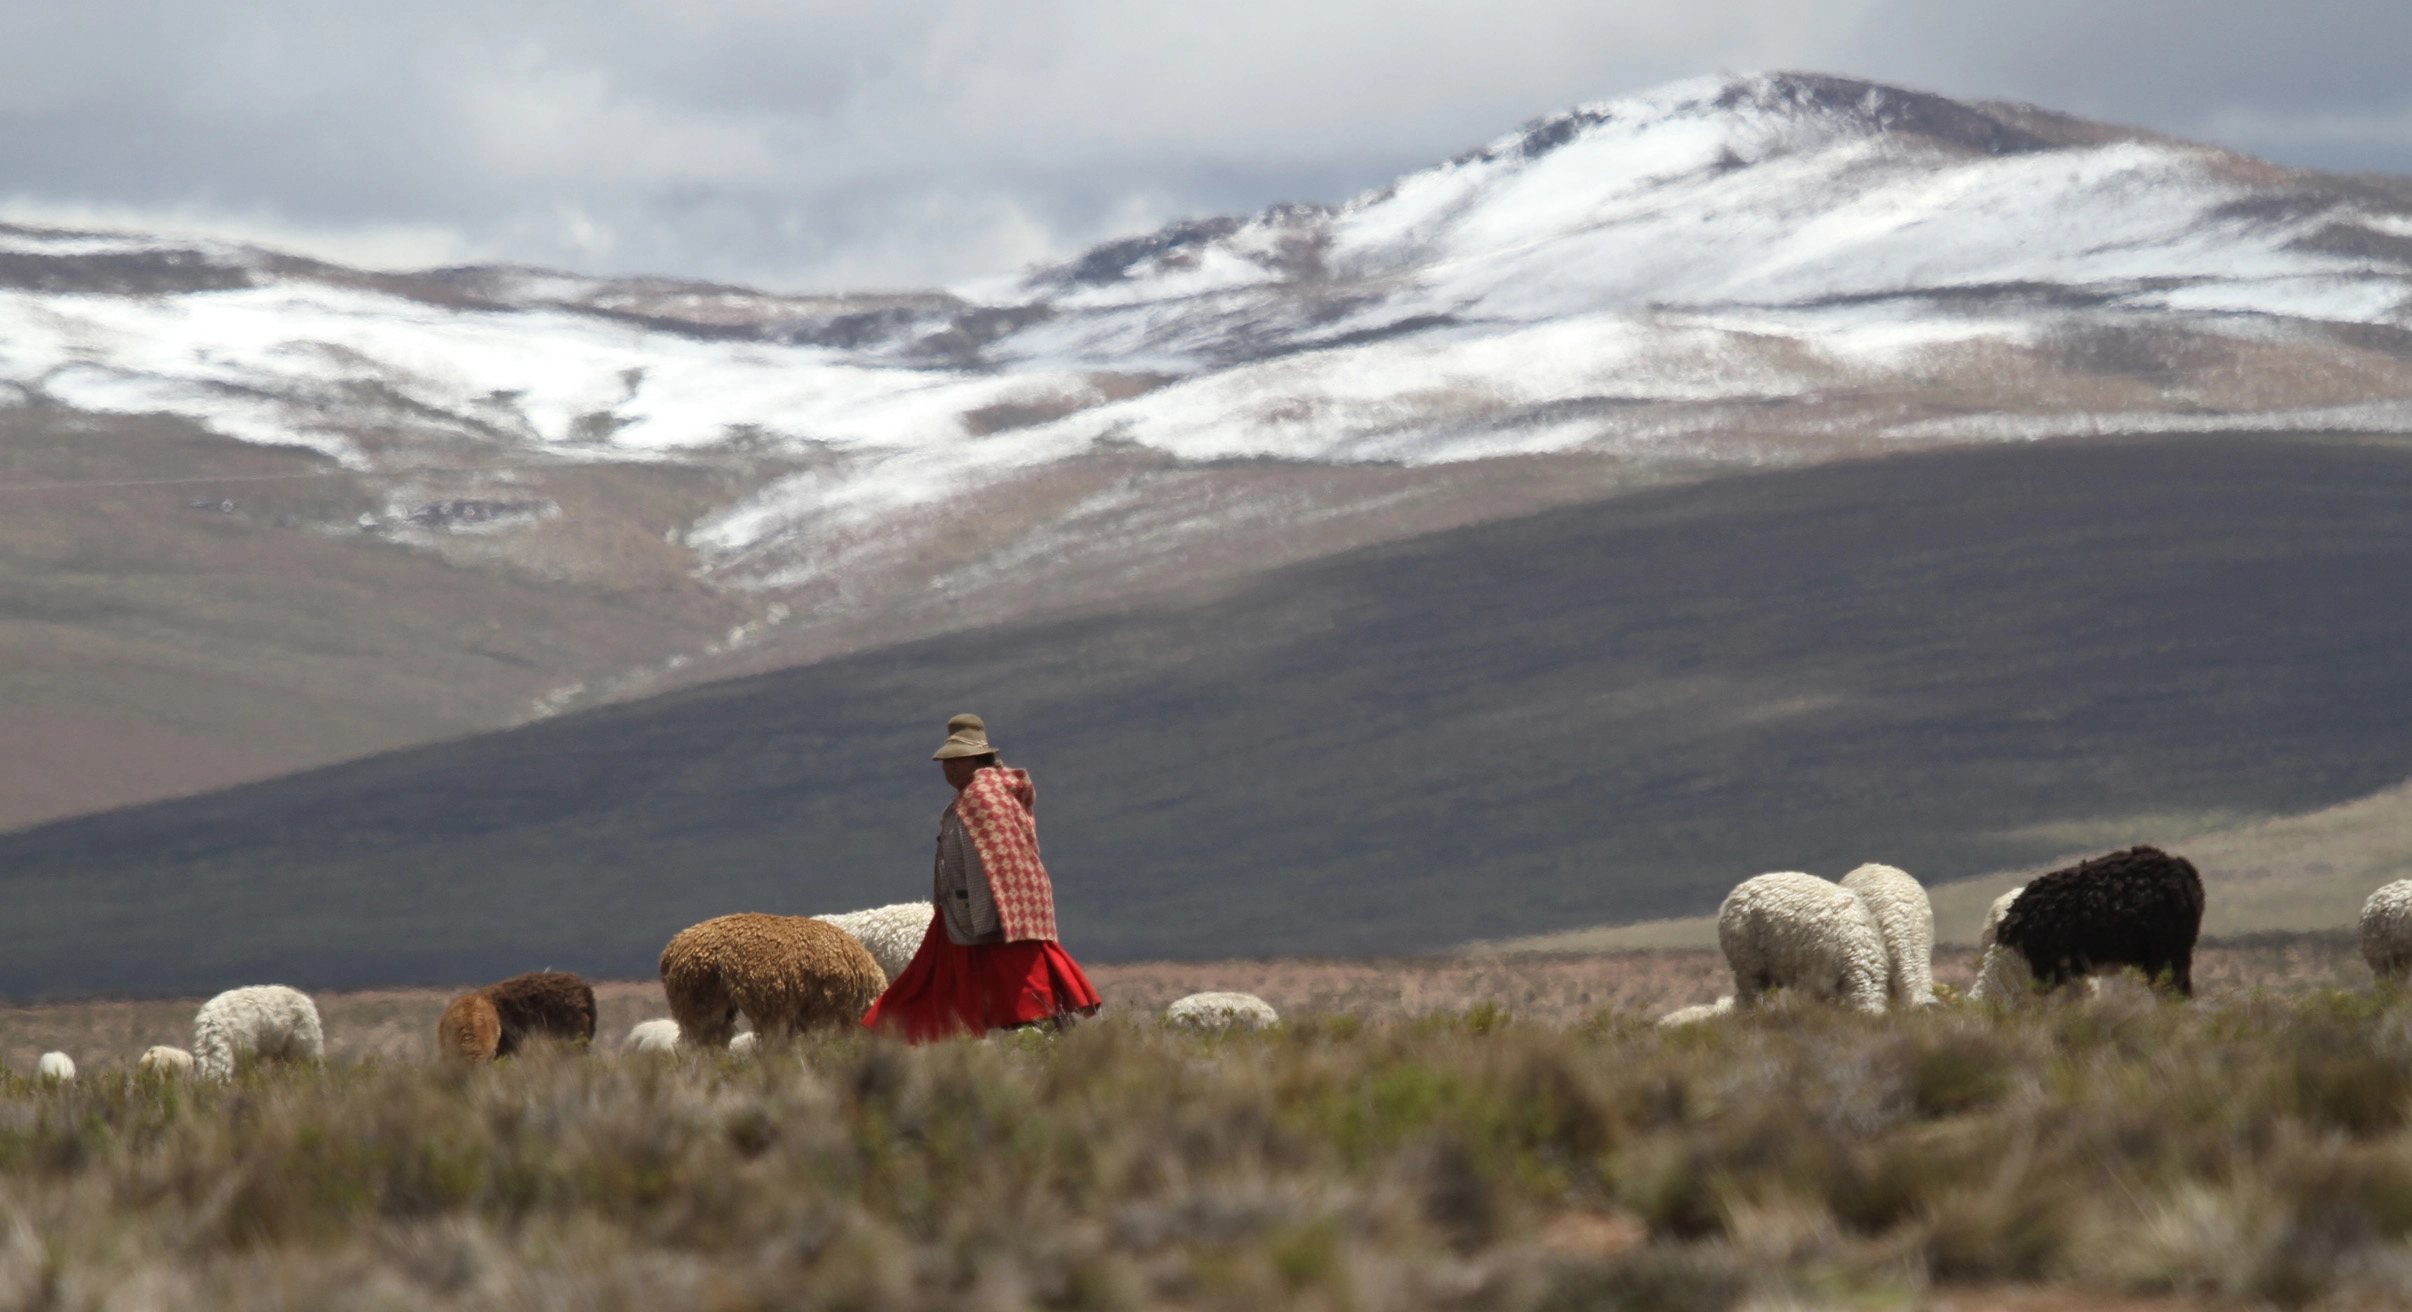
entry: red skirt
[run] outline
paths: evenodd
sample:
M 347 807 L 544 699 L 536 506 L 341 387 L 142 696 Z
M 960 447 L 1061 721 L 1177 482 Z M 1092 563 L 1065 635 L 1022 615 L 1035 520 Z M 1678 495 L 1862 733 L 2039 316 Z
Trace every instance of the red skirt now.
M 863 1018 L 863 1025 L 916 1043 L 1096 1012 L 1103 1002 L 1075 961 L 1052 940 L 969 946 L 957 945 L 947 935 L 942 914 L 935 916 L 915 957 Z

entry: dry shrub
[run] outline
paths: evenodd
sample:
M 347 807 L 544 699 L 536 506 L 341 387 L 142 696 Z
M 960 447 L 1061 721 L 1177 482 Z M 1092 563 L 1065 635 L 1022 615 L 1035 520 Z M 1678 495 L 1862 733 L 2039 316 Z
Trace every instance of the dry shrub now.
M 66 1089 L 0 1073 L 0 1296 L 56 1306 L 758 1306 L 852 1308 L 1704 1308 L 1897 1302 L 1927 1285 L 2062 1282 L 2142 1294 L 2293 1306 L 2399 1302 L 2412 1293 L 2412 1020 L 2392 996 L 2333 993 L 2193 1006 L 2117 989 L 2003 1012 L 1951 1007 L 1879 1018 L 1794 1006 L 1664 1034 L 1628 1013 L 1567 1027 L 1522 1021 L 1496 1009 L 1391 1022 L 1308 1016 L 1278 1031 L 1194 1036 L 1135 1021 L 910 1049 L 853 1036 L 819 1038 L 750 1063 L 693 1053 L 636 1062 L 559 1049 L 479 1070 L 368 1061 L 250 1072 L 223 1088 L 104 1070 Z M 1621 1237 L 1613 1245 L 1567 1248 L 1568 1217 Z

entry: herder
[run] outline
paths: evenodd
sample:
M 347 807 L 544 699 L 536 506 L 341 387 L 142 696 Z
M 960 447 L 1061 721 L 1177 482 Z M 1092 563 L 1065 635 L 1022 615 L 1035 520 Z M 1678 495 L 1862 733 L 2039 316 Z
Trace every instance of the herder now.
M 913 960 L 865 1016 L 864 1025 L 917 1042 L 1041 1023 L 1060 1026 L 1097 1011 L 1102 1002 L 1079 966 L 1057 943 L 1051 881 L 1040 860 L 1034 818 L 1035 790 L 1027 771 L 1004 766 L 979 716 L 965 714 L 949 720 L 947 741 L 933 755 L 958 794 L 941 815 L 932 890 L 937 914 Z

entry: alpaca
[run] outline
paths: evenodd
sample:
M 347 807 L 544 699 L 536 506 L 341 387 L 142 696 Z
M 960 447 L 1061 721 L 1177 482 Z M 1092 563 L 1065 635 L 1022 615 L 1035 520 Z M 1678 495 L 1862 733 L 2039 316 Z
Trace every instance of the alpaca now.
M 680 1035 L 678 1023 L 667 1018 L 656 1018 L 639 1022 L 633 1026 L 623 1043 L 623 1052 L 644 1052 L 663 1053 L 676 1051 Z
M 1180 998 L 1168 1006 L 1163 1017 L 1166 1023 L 1193 1029 L 1265 1029 L 1275 1025 L 1280 1021 L 1275 1009 L 1257 995 L 1234 992 L 1200 992 Z
M 811 918 L 742 913 L 705 921 L 680 932 L 667 945 L 660 959 L 660 974 L 683 1041 L 725 1048 L 741 1011 L 767 1042 L 811 1029 L 857 1024 L 888 983 L 876 959 L 859 941 L 833 925 Z
M 137 1071 L 152 1072 L 164 1077 L 183 1077 L 192 1075 L 196 1061 L 191 1053 L 183 1049 L 167 1045 L 155 1045 L 144 1052 L 138 1060 Z
M 324 1041 L 319 1016 L 309 997 L 284 985 L 263 985 L 226 990 L 207 1001 L 196 1015 L 194 1051 L 198 1073 L 210 1079 L 231 1079 L 241 1056 L 249 1055 L 264 1060 L 318 1061 L 323 1058 Z
M 592 988 L 576 975 L 562 972 L 536 972 L 501 981 L 460 997 L 449 1006 L 438 1024 L 438 1050 L 445 1058 L 475 1063 L 512 1055 L 530 1038 L 542 1036 L 581 1042 L 591 1041 L 595 1027 L 595 1002 Z
M 858 940 L 873 956 L 891 985 L 913 959 L 926 935 L 935 912 L 932 902 L 926 900 L 898 903 L 847 913 L 814 917 L 839 928 Z
M 1842 887 L 1858 895 L 1874 915 L 1888 951 L 1888 997 L 1893 1006 L 1927 1006 L 1936 1004 L 1932 981 L 1933 911 L 1923 886 L 1912 876 L 1893 866 L 1871 863 L 1858 866 L 1840 881 Z
M 2101 969 L 2134 966 L 2154 980 L 2166 974 L 2179 995 L 2192 997 L 2191 958 L 2204 908 L 2204 894 L 2199 875 L 2191 863 L 2152 847 L 2139 845 L 2044 875 L 2028 884 L 2003 913 L 1994 937 L 1997 946 L 2016 953 L 2046 990 Z
M 2025 888 L 2021 885 L 1997 897 L 1989 908 L 1978 937 L 1980 959 L 1970 995 L 1973 1000 L 2012 999 L 2032 990 L 2034 981 L 2023 956 L 1998 944 L 1999 923 Z
M 2363 906 L 2359 921 L 2359 943 L 2362 956 L 2374 975 L 2381 980 L 2402 980 L 2412 973 L 2412 879 L 2391 882 L 2374 891 Z
M 1823 879 L 1797 871 L 1758 875 L 1738 885 L 1719 908 L 1718 940 L 1735 977 L 1735 1007 L 1748 1011 L 1768 989 L 1781 986 L 1821 1000 L 1836 1000 L 1863 1012 L 1885 1012 L 1890 965 L 1884 939 L 1873 912 L 1855 893 Z

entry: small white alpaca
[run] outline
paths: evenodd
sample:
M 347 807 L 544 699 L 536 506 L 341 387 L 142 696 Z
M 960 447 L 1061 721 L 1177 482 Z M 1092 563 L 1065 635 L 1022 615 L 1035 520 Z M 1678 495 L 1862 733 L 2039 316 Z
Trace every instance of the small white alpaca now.
M 1167 1007 L 1163 1019 L 1168 1024 L 1194 1029 L 1264 1029 L 1278 1024 L 1279 1018 L 1276 1010 L 1257 995 L 1237 992 L 1214 991 L 1191 994 L 1177 1000 Z
M 322 1061 L 324 1044 L 319 1015 L 309 996 L 284 985 L 242 987 L 223 992 L 207 1001 L 196 1015 L 194 1051 L 198 1073 L 207 1079 L 231 1079 L 241 1058 L 247 1055 L 260 1060 Z
M 37 1067 L 38 1077 L 45 1081 L 56 1083 L 72 1083 L 76 1078 L 76 1065 L 66 1053 L 59 1051 L 49 1051 L 40 1056 Z
M 678 1047 L 680 1032 L 676 1021 L 668 1018 L 657 1018 L 638 1022 L 629 1032 L 623 1044 L 623 1052 L 673 1053 Z
M 759 1036 L 756 1032 L 748 1030 L 733 1037 L 728 1046 L 728 1052 L 733 1056 L 750 1059 L 757 1053 L 759 1046 Z
M 195 1067 L 195 1058 L 191 1053 L 183 1049 L 167 1045 L 156 1045 L 144 1051 L 137 1063 L 138 1070 L 153 1072 L 164 1077 L 185 1077 L 191 1075 Z

